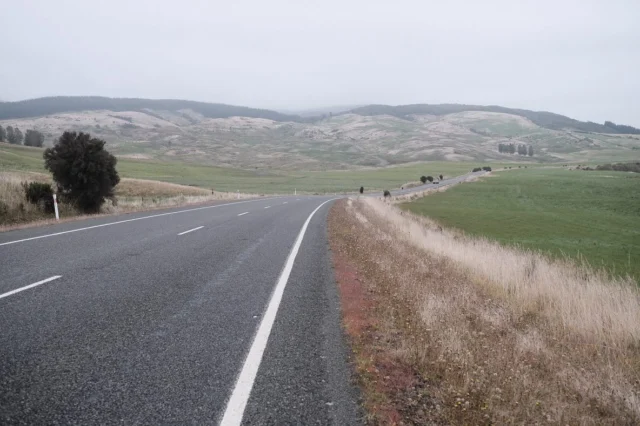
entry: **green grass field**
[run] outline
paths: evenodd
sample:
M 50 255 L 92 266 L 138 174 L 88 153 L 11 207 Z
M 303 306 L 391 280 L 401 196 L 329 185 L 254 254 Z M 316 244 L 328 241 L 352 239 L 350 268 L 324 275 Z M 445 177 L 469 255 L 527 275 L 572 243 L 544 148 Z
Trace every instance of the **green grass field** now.
M 444 225 L 460 229 L 470 234 L 486 236 L 502 243 L 511 244 L 542 251 L 558 257 L 566 256 L 586 261 L 593 267 L 602 268 L 616 275 L 630 275 L 640 282 L 640 175 L 620 172 L 571 171 L 558 169 L 529 169 L 495 173 L 479 182 L 460 185 L 448 190 L 401 206 L 406 209 L 435 219 Z
M 247 170 L 200 165 L 191 163 L 165 162 L 150 160 L 136 160 L 124 158 L 118 160 L 117 168 L 121 177 L 155 180 L 214 189 L 220 191 L 239 191 L 249 193 L 291 193 L 295 190 L 304 193 L 325 193 L 357 191 L 361 185 L 367 190 L 377 190 L 397 188 L 410 181 L 417 181 L 421 175 L 434 175 L 442 174 L 453 176 L 470 172 L 473 167 L 485 165 L 481 163 L 436 162 L 384 168 L 346 171 L 303 172 L 299 171 L 279 171 L 259 169 Z M 42 149 L 0 144 L 0 171 L 26 171 L 45 172 L 42 157 Z

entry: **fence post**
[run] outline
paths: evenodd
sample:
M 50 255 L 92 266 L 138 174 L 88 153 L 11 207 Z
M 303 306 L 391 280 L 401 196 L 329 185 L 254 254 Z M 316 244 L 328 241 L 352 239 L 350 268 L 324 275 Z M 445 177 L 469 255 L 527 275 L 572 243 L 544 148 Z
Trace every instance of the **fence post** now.
M 53 195 L 54 208 L 55 212 L 56 220 L 59 220 L 59 212 L 58 208 L 57 197 L 55 193 Z

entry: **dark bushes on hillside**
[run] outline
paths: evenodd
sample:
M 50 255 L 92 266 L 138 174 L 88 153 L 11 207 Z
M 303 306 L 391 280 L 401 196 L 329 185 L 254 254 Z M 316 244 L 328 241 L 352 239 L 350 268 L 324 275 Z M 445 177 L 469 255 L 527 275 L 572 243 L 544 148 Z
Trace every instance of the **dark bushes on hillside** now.
M 482 168 L 478 167 L 475 168 L 471 171 L 474 172 L 478 172 L 482 171 Z
M 23 185 L 24 190 L 27 201 L 40 207 L 47 213 L 54 213 L 53 190 L 49 183 L 34 182 L 26 183 L 26 182 L 21 185 Z
M 488 171 L 490 171 L 488 172 L 492 171 L 491 167 L 487 166 L 485 166 L 481 168 L 483 169 L 481 170 Z
M 634 163 L 624 163 L 608 164 L 600 165 L 596 166 L 595 170 L 611 171 L 615 171 L 630 172 L 640 173 L 640 162 L 636 162 Z M 583 170 L 587 170 L 586 168 Z

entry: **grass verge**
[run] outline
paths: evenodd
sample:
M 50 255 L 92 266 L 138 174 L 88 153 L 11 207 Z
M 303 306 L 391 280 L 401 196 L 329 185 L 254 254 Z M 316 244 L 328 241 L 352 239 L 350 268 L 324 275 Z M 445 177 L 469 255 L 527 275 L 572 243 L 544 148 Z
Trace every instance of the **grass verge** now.
M 488 237 L 502 243 L 541 251 L 557 258 L 569 257 L 588 264 L 594 268 L 602 268 L 614 275 L 630 275 L 640 282 L 640 175 L 628 173 L 607 171 L 592 171 L 588 172 L 541 168 L 494 173 L 489 177 L 471 185 L 459 185 L 445 192 L 404 204 L 402 208 L 434 219 L 445 226 L 460 229 L 471 235 Z
M 329 217 L 330 239 L 342 301 L 344 323 L 354 351 L 358 381 L 363 389 L 364 403 L 370 424 L 578 424 L 591 425 L 636 424 L 640 419 L 640 293 L 631 281 L 613 280 L 596 272 L 485 240 L 462 236 L 376 200 L 336 202 Z

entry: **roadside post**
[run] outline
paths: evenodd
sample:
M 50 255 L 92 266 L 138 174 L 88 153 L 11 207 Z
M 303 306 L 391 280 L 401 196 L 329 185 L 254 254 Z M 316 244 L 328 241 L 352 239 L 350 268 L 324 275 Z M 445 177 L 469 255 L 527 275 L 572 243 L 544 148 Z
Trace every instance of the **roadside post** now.
M 55 193 L 54 192 L 53 197 L 54 207 L 56 220 L 59 220 L 59 212 L 58 208 L 57 197 Z

